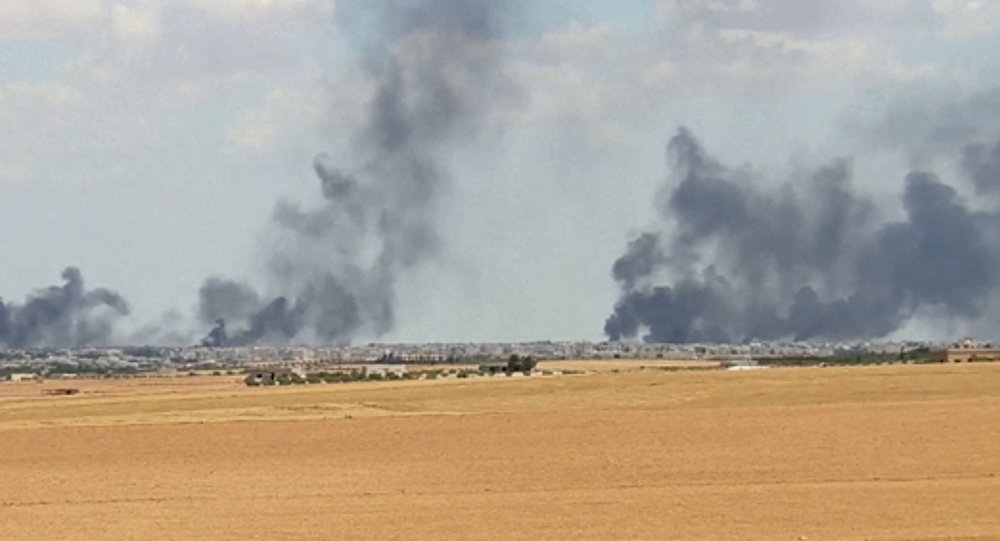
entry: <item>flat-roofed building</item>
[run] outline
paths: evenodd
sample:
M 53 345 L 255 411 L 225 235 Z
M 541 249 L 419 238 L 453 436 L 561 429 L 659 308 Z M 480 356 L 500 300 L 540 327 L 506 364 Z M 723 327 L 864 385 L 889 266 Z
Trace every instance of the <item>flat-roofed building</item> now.
M 383 377 L 388 377 L 390 374 L 402 377 L 407 371 L 407 366 L 404 364 L 395 364 L 380 363 L 376 364 L 370 364 L 362 366 L 362 372 L 365 377 L 369 377 L 374 374 L 377 374 Z
M 987 361 L 995 361 L 1000 360 L 1000 348 L 948 348 L 931 351 L 930 356 L 931 360 L 942 362 L 964 362 Z

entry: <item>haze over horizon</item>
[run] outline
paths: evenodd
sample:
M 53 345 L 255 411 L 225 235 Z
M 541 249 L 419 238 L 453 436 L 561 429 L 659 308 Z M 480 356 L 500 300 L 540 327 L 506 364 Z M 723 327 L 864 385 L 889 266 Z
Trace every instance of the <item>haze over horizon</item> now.
M 412 0 L 388 4 L 346 0 L 13 0 L 0 5 L 0 340 L 0 346 L 199 342 L 220 319 L 225 320 L 225 344 L 639 338 L 666 341 L 708 340 L 998 337 L 993 325 L 1000 313 L 1000 72 L 990 57 L 1000 43 L 1000 3 L 965 0 L 860 1 L 643 0 L 634 2 Z

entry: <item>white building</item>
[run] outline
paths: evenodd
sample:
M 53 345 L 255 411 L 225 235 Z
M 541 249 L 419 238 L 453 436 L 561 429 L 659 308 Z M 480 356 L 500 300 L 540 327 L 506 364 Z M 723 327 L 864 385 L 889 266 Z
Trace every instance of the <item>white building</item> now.
M 370 364 L 362 367 L 362 372 L 365 377 L 368 377 L 374 374 L 378 374 L 385 377 L 391 374 L 402 377 L 407 371 L 407 367 L 403 364 Z

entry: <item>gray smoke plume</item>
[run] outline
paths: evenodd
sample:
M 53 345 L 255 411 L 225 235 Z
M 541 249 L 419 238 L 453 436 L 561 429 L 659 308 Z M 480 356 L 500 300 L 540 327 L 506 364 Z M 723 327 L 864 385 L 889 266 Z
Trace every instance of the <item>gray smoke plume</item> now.
M 129 313 L 128 304 L 116 293 L 106 289 L 86 290 L 80 271 L 73 266 L 63 270 L 62 277 L 65 282 L 62 286 L 50 286 L 29 295 L 23 304 L 5 304 L 0 298 L 0 346 L 17 348 L 30 347 L 76 347 L 107 344 L 111 338 L 114 323 Z
M 199 290 L 199 311 L 198 315 L 201 322 L 210 323 L 228 319 L 238 320 L 244 318 L 258 308 L 259 300 L 257 293 L 247 286 L 234 281 L 214 277 L 206 280 Z
M 639 335 L 651 342 L 742 341 L 757 339 L 840 339 L 885 337 L 923 308 L 933 308 L 951 320 L 972 321 L 983 315 L 988 297 L 1000 284 L 1000 212 L 971 210 L 955 190 L 931 173 L 915 171 L 905 177 L 901 202 L 906 218 L 894 222 L 878 218 L 874 204 L 853 192 L 849 162 L 839 160 L 775 189 L 759 188 L 750 170 L 729 167 L 706 154 L 692 134 L 682 128 L 667 146 L 672 185 L 660 200 L 664 231 L 645 233 L 630 243 L 625 254 L 614 263 L 613 275 L 622 287 L 622 295 L 605 325 L 605 332 L 612 341 Z M 963 152 L 967 171 L 977 190 L 987 190 L 999 182 L 995 147 L 984 146 Z
M 978 143 L 971 143 L 963 148 L 962 167 L 973 183 L 979 194 L 994 193 L 1000 186 L 1000 143 L 993 145 Z
M 271 219 L 278 241 L 267 262 L 272 288 L 282 294 L 265 305 L 250 287 L 217 279 L 207 281 L 200 292 L 200 314 L 203 321 L 219 321 L 205 343 L 217 346 L 221 336 L 230 344 L 302 342 L 342 343 L 361 331 L 378 336 L 393 328 L 396 282 L 401 273 L 434 257 L 442 243 L 434 218 L 436 205 L 450 180 L 438 155 L 443 146 L 474 133 L 493 101 L 503 94 L 507 85 L 501 70 L 503 3 L 491 0 L 421 0 L 402 3 L 345 3 L 345 19 L 359 21 L 374 14 L 376 23 L 370 27 L 382 32 L 362 64 L 375 84 L 364 123 L 353 132 L 353 158 L 342 165 L 326 154 L 317 155 L 313 164 L 322 198 L 318 205 L 306 208 L 283 200 L 276 205 Z M 242 329 L 232 334 L 233 322 Z

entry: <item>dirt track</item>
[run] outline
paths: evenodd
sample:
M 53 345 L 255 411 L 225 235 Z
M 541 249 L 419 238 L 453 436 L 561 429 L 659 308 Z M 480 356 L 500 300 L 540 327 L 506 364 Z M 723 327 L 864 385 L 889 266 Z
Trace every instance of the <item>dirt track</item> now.
M 1000 365 L 669 373 L 654 371 L 554 378 L 343 385 L 285 389 L 248 389 L 210 378 L 141 387 L 135 382 L 110 382 L 75 397 L 2 398 L 11 388 L 0 390 L 0 539 L 524 539 L 607 538 L 686 539 L 1000 539 Z

